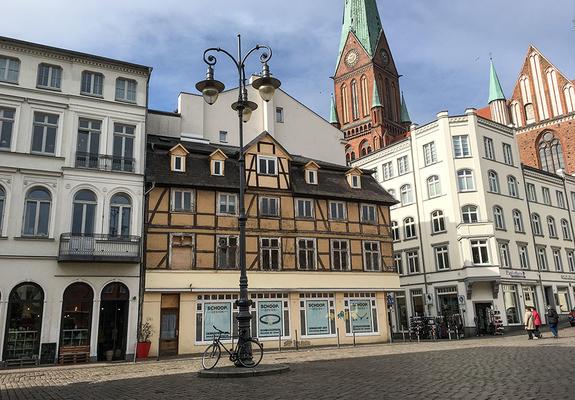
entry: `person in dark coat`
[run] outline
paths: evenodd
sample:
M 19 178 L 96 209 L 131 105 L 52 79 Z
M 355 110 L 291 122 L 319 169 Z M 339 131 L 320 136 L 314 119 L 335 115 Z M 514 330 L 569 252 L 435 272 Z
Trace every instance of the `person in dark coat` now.
M 550 329 L 554 338 L 558 338 L 558 330 L 559 316 L 554 307 L 548 306 L 547 315 L 547 320 Z

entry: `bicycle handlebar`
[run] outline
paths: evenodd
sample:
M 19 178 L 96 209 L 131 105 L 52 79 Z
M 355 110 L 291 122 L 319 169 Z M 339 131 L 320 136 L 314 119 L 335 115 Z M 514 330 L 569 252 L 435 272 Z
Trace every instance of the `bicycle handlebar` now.
M 230 335 L 230 333 L 228 332 L 223 331 L 219 329 L 215 326 L 213 324 L 213 328 L 221 334 L 225 334 Z

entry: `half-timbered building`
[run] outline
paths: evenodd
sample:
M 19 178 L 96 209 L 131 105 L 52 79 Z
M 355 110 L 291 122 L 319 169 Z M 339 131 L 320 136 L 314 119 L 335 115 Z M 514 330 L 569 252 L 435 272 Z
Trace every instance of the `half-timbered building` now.
M 398 289 L 400 280 L 394 270 L 389 225 L 389 206 L 396 202 L 366 171 L 314 160 L 291 154 L 265 131 L 245 146 L 247 189 L 245 199 L 247 220 L 246 253 L 250 295 L 253 300 L 253 335 L 266 342 L 266 347 L 319 345 L 358 342 L 379 342 L 388 340 L 387 292 Z M 146 279 L 143 319 L 152 323 L 155 333 L 151 355 L 187 354 L 200 352 L 213 337 L 215 326 L 224 331 L 234 331 L 239 279 L 238 260 L 238 205 L 239 181 L 238 148 L 148 134 L 145 257 Z

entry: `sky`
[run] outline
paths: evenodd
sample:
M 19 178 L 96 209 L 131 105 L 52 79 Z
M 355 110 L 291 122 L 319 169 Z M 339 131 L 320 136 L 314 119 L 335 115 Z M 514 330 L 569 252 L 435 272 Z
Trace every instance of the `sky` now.
M 236 34 L 241 33 L 245 49 L 261 42 L 272 47 L 271 73 L 280 79 L 284 90 L 325 118 L 329 116 L 330 95 L 333 91 L 332 81 L 339 45 L 344 0 L 244 0 L 240 2 L 229 0 L 96 0 L 20 0 L 3 3 L 0 19 L 0 35 L 128 61 L 153 67 L 149 103 L 151 108 L 166 111 L 176 110 L 178 94 L 183 91 L 195 92 L 194 84 L 204 78 L 203 49 L 210 47 L 221 47 L 236 54 Z M 433 120 L 438 111 L 448 110 L 451 115 L 461 114 L 468 107 L 484 107 L 488 98 L 489 58 L 491 53 L 506 95 L 510 96 L 529 45 L 534 45 L 571 79 L 575 79 L 575 0 L 377 0 L 380 16 L 395 62 L 402 77 L 400 83 L 413 121 L 421 124 Z M 221 58 L 216 67 L 216 77 L 231 88 L 236 81 L 232 64 Z M 256 57 L 247 63 L 246 73 L 259 72 L 260 66 Z

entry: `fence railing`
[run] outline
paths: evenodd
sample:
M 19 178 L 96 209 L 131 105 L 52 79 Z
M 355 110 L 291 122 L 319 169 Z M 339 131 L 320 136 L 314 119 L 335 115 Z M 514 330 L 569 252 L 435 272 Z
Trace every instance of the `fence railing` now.
M 135 172 L 135 159 L 133 158 L 122 157 L 82 152 L 76 152 L 75 163 L 75 168 L 86 168 L 107 171 Z
M 95 234 L 89 235 L 83 234 L 65 233 L 60 236 L 59 253 L 59 261 L 82 261 L 105 262 L 140 262 L 140 254 L 141 238 L 138 236 L 117 236 L 101 234 Z

